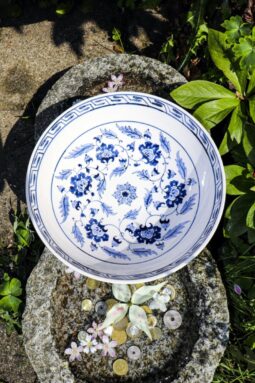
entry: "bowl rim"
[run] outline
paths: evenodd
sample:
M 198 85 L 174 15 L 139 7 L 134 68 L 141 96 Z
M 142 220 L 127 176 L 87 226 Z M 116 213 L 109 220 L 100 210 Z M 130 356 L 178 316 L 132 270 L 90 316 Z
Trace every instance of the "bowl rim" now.
M 226 196 L 226 181 L 223 163 L 217 146 L 208 132 L 200 122 L 191 114 L 177 104 L 164 98 L 147 93 L 131 91 L 117 91 L 119 92 L 103 93 L 84 99 L 74 104 L 63 112 L 49 124 L 37 141 L 30 158 L 27 169 L 25 187 L 26 198 L 28 213 L 32 223 L 38 235 L 46 247 L 64 264 L 81 274 L 91 278 L 110 283 L 132 284 L 137 283 L 148 282 L 163 278 L 179 270 L 191 262 L 195 258 L 197 257 L 210 241 L 215 233 L 221 220 L 225 204 Z M 185 260 L 171 268 L 152 276 L 138 278 L 126 279 L 110 277 L 107 277 L 91 273 L 82 269 L 78 266 L 79 262 L 73 260 L 70 256 L 65 253 L 65 257 L 61 255 L 49 244 L 38 225 L 35 218 L 33 209 L 30 203 L 29 188 L 31 170 L 34 157 L 44 138 L 53 126 L 67 114 L 82 104 L 96 100 L 100 98 L 119 96 L 122 95 L 130 95 L 151 98 L 160 102 L 168 104 L 178 110 L 193 121 L 206 136 L 212 146 L 217 157 L 221 173 L 222 181 L 222 195 L 217 217 L 214 221 L 213 226 L 209 234 L 191 255 Z M 129 104 L 132 105 L 143 106 L 143 105 L 130 102 Z M 128 105 L 128 103 L 123 104 L 119 102 L 119 105 Z M 171 263 L 163 267 L 170 267 Z M 117 106 L 118 104 L 107 105 L 107 107 L 113 105 Z M 64 257 L 70 258 L 71 262 L 67 259 Z M 148 272 L 144 274 L 149 274 L 152 272 Z M 158 109 L 154 107 L 157 111 Z

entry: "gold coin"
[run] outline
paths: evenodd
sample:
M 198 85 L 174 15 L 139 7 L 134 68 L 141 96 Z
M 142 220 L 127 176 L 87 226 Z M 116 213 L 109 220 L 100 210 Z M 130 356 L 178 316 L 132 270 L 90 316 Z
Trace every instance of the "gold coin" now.
M 119 330 L 125 330 L 127 327 L 128 323 L 128 319 L 129 318 L 125 317 L 123 319 L 113 325 L 114 329 Z
M 141 306 L 146 313 L 148 314 L 152 314 L 152 311 L 150 307 L 145 305 L 143 306 Z
M 92 307 L 92 301 L 88 299 L 84 299 L 82 302 L 82 310 L 85 311 L 91 311 Z
M 161 338 L 162 336 L 162 331 L 159 327 L 155 327 L 150 330 L 151 332 L 151 333 L 153 340 L 157 340 Z
M 134 339 L 140 336 L 141 334 L 141 330 L 136 326 L 131 323 L 129 323 L 126 329 L 126 332 L 129 337 L 133 339 Z
M 144 286 L 144 283 L 139 283 L 135 284 L 135 286 L 138 290 L 139 288 Z
M 110 310 L 114 305 L 118 303 L 117 300 L 113 299 L 108 299 L 107 301 L 106 299 L 107 309 L 108 310 Z
M 96 289 L 99 285 L 99 281 L 89 278 L 87 278 L 86 283 L 87 288 L 92 290 Z
M 148 326 L 150 329 L 155 327 L 157 324 L 157 318 L 155 316 L 151 315 L 149 315 L 147 319 L 148 321 Z
M 123 359 L 117 359 L 113 364 L 113 370 L 115 374 L 119 376 L 123 376 L 127 374 L 128 372 L 128 363 Z
M 121 330 L 113 329 L 112 336 L 111 334 L 112 340 L 116 341 L 118 345 L 122 345 L 122 344 L 126 343 L 127 339 L 127 335 L 125 331 Z

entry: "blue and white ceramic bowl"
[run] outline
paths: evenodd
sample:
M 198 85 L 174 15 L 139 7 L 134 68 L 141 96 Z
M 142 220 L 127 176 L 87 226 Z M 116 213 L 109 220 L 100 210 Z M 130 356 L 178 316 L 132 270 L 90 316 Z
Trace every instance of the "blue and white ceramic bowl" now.
M 225 183 L 223 166 L 217 148 L 208 134 L 198 121 L 180 107 L 166 100 L 148 94 L 129 92 L 119 92 L 101 95 L 79 102 L 59 116 L 46 130 L 35 147 L 28 167 L 26 189 L 28 206 L 31 219 L 39 235 L 46 245 L 60 260 L 85 275 L 108 282 L 130 283 L 154 280 L 165 276 L 183 267 L 201 252 L 215 232 L 223 211 L 225 196 Z

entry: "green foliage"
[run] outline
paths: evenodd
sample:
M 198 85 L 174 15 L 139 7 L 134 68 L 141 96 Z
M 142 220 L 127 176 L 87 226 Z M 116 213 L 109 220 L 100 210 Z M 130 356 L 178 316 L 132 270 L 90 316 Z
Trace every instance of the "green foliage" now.
M 9 312 L 18 313 L 19 309 L 19 307 L 22 301 L 18 298 L 22 293 L 21 282 L 16 278 L 10 278 L 5 272 L 4 276 L 3 281 L 0 285 L 0 296 L 2 297 L 0 300 L 0 309 L 4 310 Z
M 172 61 L 173 61 L 175 57 L 174 52 L 174 37 L 172 33 L 171 35 L 164 44 L 163 44 L 161 49 L 159 55 L 163 62 L 164 62 L 168 64 Z
M 114 41 L 118 44 L 118 48 L 120 53 L 124 53 L 125 51 L 122 39 L 122 36 L 120 30 L 114 27 L 112 31 L 112 37 L 113 41 Z

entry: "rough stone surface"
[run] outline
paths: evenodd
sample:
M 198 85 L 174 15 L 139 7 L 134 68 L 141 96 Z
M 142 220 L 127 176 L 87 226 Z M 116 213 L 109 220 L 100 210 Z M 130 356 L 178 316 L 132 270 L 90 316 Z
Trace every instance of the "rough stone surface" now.
M 55 118 L 66 109 L 77 99 L 82 99 L 102 93 L 102 89 L 110 78 L 112 74 L 124 74 L 125 85 L 120 90 L 138 91 L 149 93 L 167 98 L 169 98 L 169 91 L 179 84 L 186 82 L 185 78 L 173 68 L 154 59 L 142 56 L 123 54 L 113 54 L 105 57 L 96 58 L 75 66 L 68 71 L 58 80 L 47 94 L 40 106 L 38 110 L 35 125 L 35 132 L 37 140 L 42 133 Z
M 8 336 L 4 325 L 0 323 L 0 337 L 1 341 L 0 362 L 0 379 L 1 383 L 34 383 L 38 382 L 36 375 L 27 358 L 24 347 L 22 343 L 22 337 L 15 332 L 13 332 Z
M 175 354 L 175 377 L 159 376 L 153 381 L 175 383 L 208 383 L 212 381 L 215 370 L 224 352 L 228 339 L 228 333 L 229 317 L 225 292 L 219 272 L 209 252 L 205 250 L 199 257 L 183 269 L 177 272 L 175 278 L 181 278 L 184 288 L 189 297 L 185 308 L 190 311 L 195 318 L 197 335 L 194 339 L 189 354 L 182 359 L 182 355 Z M 60 281 L 63 277 L 66 267 L 52 255 L 46 248 L 42 257 L 30 276 L 27 286 L 27 304 L 23 319 L 23 331 L 26 351 L 41 382 L 46 383 L 84 383 L 90 381 L 78 378 L 74 374 L 75 370 L 69 364 L 64 356 L 59 350 L 56 332 L 56 316 L 63 315 L 62 308 L 58 313 L 54 296 L 62 294 Z M 189 326 L 187 326 L 186 337 L 190 340 Z M 70 334 L 65 334 L 63 329 L 63 336 L 70 336 Z M 70 289 L 72 290 L 72 281 L 70 281 Z M 188 315 L 185 320 L 189 322 Z

